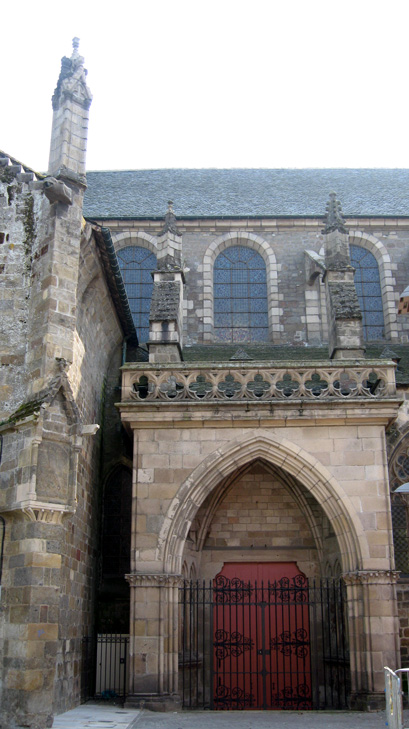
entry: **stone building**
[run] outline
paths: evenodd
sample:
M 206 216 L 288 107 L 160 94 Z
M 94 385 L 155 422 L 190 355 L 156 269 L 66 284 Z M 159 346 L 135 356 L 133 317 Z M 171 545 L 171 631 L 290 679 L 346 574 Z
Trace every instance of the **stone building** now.
M 127 635 L 127 702 L 163 709 L 184 702 L 186 681 L 199 704 L 222 708 L 329 706 L 325 691 L 334 691 L 335 663 L 343 666 L 345 704 L 364 709 L 380 706 L 383 696 L 383 666 L 407 664 L 409 648 L 407 502 L 395 489 L 408 480 L 409 323 L 404 302 L 397 308 L 409 276 L 409 170 L 161 170 L 87 173 L 85 161 L 88 112 L 92 100 L 76 39 L 71 58 L 64 58 L 53 100 L 53 126 L 48 173 L 39 175 L 4 153 L 0 153 L 0 280 L 1 284 L 0 393 L 2 572 L 0 674 L 2 726 L 51 726 L 53 716 L 86 699 L 86 650 L 96 635 Z M 258 616 L 277 619 L 278 611 L 264 610 L 273 593 L 281 611 L 280 626 L 269 627 L 268 646 L 259 645 Z M 343 613 L 327 595 L 339 582 Z M 220 619 L 227 638 L 221 647 L 213 626 Z M 256 600 L 262 579 L 270 597 Z M 311 597 L 326 588 L 327 604 Z M 252 608 L 240 619 L 246 593 Z M 273 671 L 272 655 L 284 655 Z M 249 686 L 237 673 L 253 675 Z M 333 646 L 342 638 L 343 654 Z

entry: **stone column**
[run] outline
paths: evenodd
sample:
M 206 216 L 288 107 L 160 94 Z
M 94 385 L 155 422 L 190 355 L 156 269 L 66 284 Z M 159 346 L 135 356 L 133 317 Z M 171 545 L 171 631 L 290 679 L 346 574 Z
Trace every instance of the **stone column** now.
M 384 707 L 385 700 L 384 687 L 384 667 L 388 666 L 394 670 L 400 665 L 399 646 L 399 633 L 396 586 L 399 575 L 397 571 L 383 570 L 375 571 L 363 570 L 345 574 L 343 578 L 346 582 L 351 672 L 351 707 L 360 710 L 376 710 Z
M 152 710 L 166 710 L 176 707 L 180 701 L 178 694 L 178 590 L 182 579 L 180 575 L 160 574 L 138 574 L 134 573 L 126 576 L 131 588 L 130 644 L 129 657 L 129 691 L 127 706 L 143 706 Z

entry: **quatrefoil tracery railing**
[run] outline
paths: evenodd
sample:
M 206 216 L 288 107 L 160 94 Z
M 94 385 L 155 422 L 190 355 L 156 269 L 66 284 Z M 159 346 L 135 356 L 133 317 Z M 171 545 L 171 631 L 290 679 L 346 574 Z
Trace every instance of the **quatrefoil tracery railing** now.
M 396 391 L 393 369 L 389 367 L 362 366 L 338 367 L 296 367 L 276 368 L 265 366 L 256 368 L 251 366 L 238 369 L 227 368 L 176 368 L 129 370 L 124 372 L 123 399 L 132 399 L 138 401 L 207 401 L 211 400 L 226 401 L 251 400 L 255 401 L 276 400 L 314 400 L 333 399 L 342 400 L 355 398 L 378 399 L 394 396 Z

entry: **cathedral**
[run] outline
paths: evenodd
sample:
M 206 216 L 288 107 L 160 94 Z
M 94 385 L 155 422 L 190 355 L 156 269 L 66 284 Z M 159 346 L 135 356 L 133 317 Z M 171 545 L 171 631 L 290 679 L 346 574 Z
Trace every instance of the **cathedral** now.
M 53 99 L 53 120 L 48 173 L 35 172 L 5 152 L 0 152 L 0 727 L 52 727 L 53 717 L 90 698 L 123 699 L 128 704 L 162 711 L 187 706 L 210 709 L 378 709 L 384 702 L 384 667 L 409 666 L 409 552 L 408 547 L 409 405 L 409 169 L 180 169 L 86 172 L 87 120 L 92 100 L 76 38 L 70 58 L 64 57 Z

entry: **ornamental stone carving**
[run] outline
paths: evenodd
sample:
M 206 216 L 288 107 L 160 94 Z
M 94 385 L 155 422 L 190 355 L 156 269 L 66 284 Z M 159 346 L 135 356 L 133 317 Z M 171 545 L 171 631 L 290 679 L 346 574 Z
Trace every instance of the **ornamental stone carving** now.
M 155 574 L 142 574 L 133 573 L 125 575 L 125 580 L 129 583 L 131 587 L 165 587 L 170 588 L 179 587 L 183 584 L 183 579 L 182 575 L 172 574 L 165 574 L 161 573 Z
M 396 583 L 399 578 L 400 572 L 395 570 L 359 570 L 355 572 L 350 572 L 343 575 L 343 579 L 347 585 L 360 584 L 387 584 Z
M 309 400 L 380 399 L 394 396 L 396 391 L 393 366 L 372 364 L 366 361 L 365 365 L 327 366 L 290 365 L 278 368 L 265 365 L 258 366 L 232 363 L 229 367 L 198 367 L 190 369 L 180 366 L 158 368 L 134 365 L 124 369 L 123 378 L 122 400 L 139 402 L 162 401 L 175 402 L 180 400 L 205 401 L 212 400 L 223 401 L 251 400 L 255 401 L 274 400 L 281 401 L 302 399 Z

